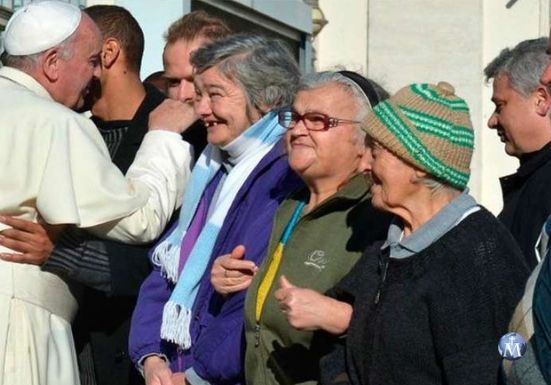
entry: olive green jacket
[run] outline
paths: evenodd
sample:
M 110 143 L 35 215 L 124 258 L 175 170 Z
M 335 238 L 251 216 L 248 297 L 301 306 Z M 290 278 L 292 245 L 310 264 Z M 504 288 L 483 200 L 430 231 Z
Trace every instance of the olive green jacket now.
M 284 250 L 282 261 L 265 302 L 260 322 L 256 324 L 255 315 L 258 287 L 265 274 L 275 248 L 299 201 L 308 199 L 308 190 L 300 190 L 282 203 L 276 214 L 267 255 L 247 292 L 245 307 L 245 331 L 247 344 L 245 362 L 245 377 L 248 385 L 291 384 L 316 384 L 319 377 L 318 365 L 320 356 L 325 353 L 325 344 L 313 342 L 313 332 L 295 330 L 288 323 L 278 306 L 274 293 L 279 288 L 278 279 L 283 274 L 293 284 L 300 287 L 307 287 L 322 293 L 334 286 L 353 266 L 359 258 L 366 246 L 375 241 L 385 239 L 390 217 L 377 211 L 371 206 L 367 183 L 363 176 L 356 176 L 335 194 L 310 212 L 300 218 Z

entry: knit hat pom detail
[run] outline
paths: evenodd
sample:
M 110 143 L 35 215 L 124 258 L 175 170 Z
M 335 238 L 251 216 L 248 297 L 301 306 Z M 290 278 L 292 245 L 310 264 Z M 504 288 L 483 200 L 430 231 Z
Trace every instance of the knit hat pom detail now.
M 437 84 L 436 88 L 440 95 L 445 97 L 454 96 L 455 96 L 455 90 L 453 86 L 447 82 L 443 81 L 441 81 Z

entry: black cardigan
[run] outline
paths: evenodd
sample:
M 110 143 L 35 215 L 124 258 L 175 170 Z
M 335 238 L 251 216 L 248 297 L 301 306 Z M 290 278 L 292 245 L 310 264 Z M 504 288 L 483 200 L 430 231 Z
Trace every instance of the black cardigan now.
M 497 348 L 499 339 L 507 330 L 507 326 L 515 306 L 521 296 L 528 273 L 519 248 L 508 231 L 484 208 L 466 218 L 441 238 L 421 252 L 407 259 L 391 259 L 380 249 L 381 244 L 375 245 L 367 251 L 350 273 L 332 291 L 333 297 L 353 303 L 354 311 L 344 347 L 336 345 L 334 351 L 322 360 L 322 382 L 326 384 L 344 383 L 377 385 L 482 384 L 496 384 L 499 362 Z M 387 268 L 386 279 L 382 282 L 381 272 L 386 264 Z M 376 299 L 379 289 L 380 293 L 378 304 Z

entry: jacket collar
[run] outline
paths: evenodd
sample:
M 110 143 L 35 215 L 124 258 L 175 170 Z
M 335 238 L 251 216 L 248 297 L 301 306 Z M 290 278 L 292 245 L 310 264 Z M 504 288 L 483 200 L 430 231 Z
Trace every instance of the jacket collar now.
M 364 175 L 355 175 L 342 187 L 332 196 L 328 198 L 307 214 L 304 217 L 317 216 L 323 213 L 335 204 L 341 204 L 345 202 L 353 203 L 359 201 L 368 195 L 371 182 L 368 181 Z M 307 202 L 309 198 L 309 189 L 303 188 L 292 197 L 296 200 L 303 200 Z
M 551 141 L 539 150 L 528 154 L 524 154 L 520 159 L 520 165 L 516 172 L 516 173 L 502 177 L 500 180 L 503 192 L 505 193 L 524 183 L 528 179 L 541 167 L 551 160 Z

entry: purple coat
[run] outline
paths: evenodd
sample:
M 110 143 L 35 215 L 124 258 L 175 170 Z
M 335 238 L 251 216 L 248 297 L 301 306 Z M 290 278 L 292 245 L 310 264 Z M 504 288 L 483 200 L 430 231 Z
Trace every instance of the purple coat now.
M 245 259 L 254 261 L 258 266 L 264 258 L 270 237 L 273 217 L 278 206 L 289 193 L 303 186 L 302 182 L 289 167 L 281 140 L 258 164 L 239 191 L 230 208 L 213 249 L 209 264 L 201 281 L 199 291 L 192 310 L 193 314 L 190 329 L 192 341 L 191 349 L 185 351 L 177 350 L 174 345 L 160 339 L 160 330 L 163 308 L 172 293 L 173 285 L 161 276 L 159 267 L 155 266 L 152 272 L 142 285 L 132 320 L 129 343 L 129 350 L 132 361 L 136 364 L 142 356 L 154 353 L 165 354 L 170 360 L 173 372 L 185 371 L 192 383 L 191 375 L 195 374 L 202 379 L 212 384 L 239 384 L 243 382 L 244 339 L 243 332 L 243 312 L 245 291 L 239 292 L 224 298 L 216 293 L 210 282 L 210 272 L 213 262 L 218 256 L 230 253 L 236 245 L 243 244 L 246 248 Z

